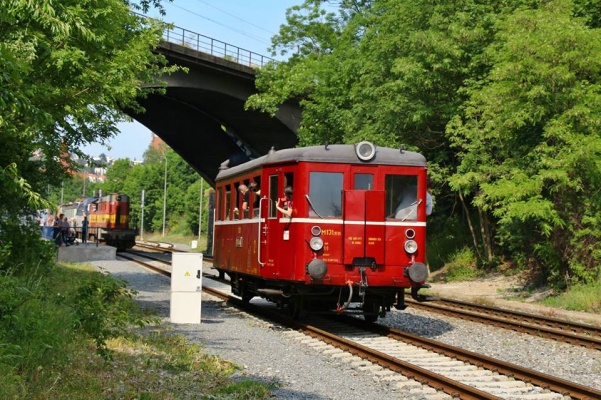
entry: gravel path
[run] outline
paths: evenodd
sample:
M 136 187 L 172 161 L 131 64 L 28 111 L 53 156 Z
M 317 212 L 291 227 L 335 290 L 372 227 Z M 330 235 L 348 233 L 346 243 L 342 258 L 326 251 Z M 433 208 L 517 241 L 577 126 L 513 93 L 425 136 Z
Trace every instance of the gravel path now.
M 264 381 L 278 381 L 283 386 L 273 392 L 274 398 L 283 399 L 359 399 L 366 400 L 387 398 L 402 399 L 444 399 L 449 397 L 443 394 L 427 393 L 413 386 L 407 387 L 387 380 L 375 371 L 366 371 L 354 366 L 343 364 L 338 359 L 323 353 L 325 346 L 311 345 L 300 339 L 297 333 L 255 318 L 244 316 L 232 308 L 203 293 L 201 325 L 169 324 L 169 303 L 170 281 L 167 277 L 146 271 L 132 263 L 124 261 L 95 261 L 92 265 L 126 279 L 129 287 L 138 291 L 137 299 L 146 307 L 156 310 L 166 323 L 193 342 L 202 344 L 207 351 L 236 363 L 244 368 L 238 375 Z M 409 332 L 428 337 L 567 379 L 601 390 L 601 352 L 558 343 L 504 330 L 489 328 L 484 325 L 426 313 L 409 308 L 402 312 L 392 312 L 382 322 Z
M 390 395 L 395 393 L 389 386 L 377 383 L 372 374 L 365 374 L 348 367 L 343 369 L 335 358 L 322 354 L 313 347 L 299 342 L 297 333 L 286 330 L 284 334 L 281 328 L 258 319 L 242 315 L 235 310 L 210 296 L 203 294 L 200 325 L 186 324 L 170 324 L 169 319 L 169 303 L 170 279 L 159 274 L 145 271 L 135 264 L 124 261 L 93 261 L 92 265 L 126 280 L 129 287 L 139 292 L 136 298 L 146 307 L 156 310 L 164 319 L 164 323 L 172 326 L 175 332 L 185 335 L 190 341 L 201 344 L 209 352 L 234 362 L 244 368 L 238 375 L 268 382 L 279 381 L 283 386 L 273 392 L 274 398 L 281 399 L 350 399 L 378 400 L 385 398 L 424 398 Z

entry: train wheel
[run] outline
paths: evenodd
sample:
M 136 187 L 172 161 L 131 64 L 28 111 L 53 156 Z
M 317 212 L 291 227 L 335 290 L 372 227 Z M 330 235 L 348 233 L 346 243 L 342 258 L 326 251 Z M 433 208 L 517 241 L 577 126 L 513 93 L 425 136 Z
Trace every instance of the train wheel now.
M 249 303 L 250 301 L 254 296 L 255 295 L 246 290 L 243 290 L 243 292 L 241 296 L 243 303 Z
M 375 299 L 365 299 L 363 306 L 363 310 L 364 318 L 366 322 L 375 322 L 378 317 L 381 305 L 381 302 Z

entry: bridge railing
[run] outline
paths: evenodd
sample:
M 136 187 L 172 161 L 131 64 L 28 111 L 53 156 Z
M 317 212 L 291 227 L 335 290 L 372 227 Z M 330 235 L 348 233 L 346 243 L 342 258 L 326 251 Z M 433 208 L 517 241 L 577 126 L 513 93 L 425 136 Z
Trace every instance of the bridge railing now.
M 270 62 L 275 62 L 276 60 L 230 44 L 179 27 L 173 27 L 164 31 L 163 35 L 163 39 L 169 42 L 191 48 L 202 52 L 247 66 L 254 68 L 261 67 Z

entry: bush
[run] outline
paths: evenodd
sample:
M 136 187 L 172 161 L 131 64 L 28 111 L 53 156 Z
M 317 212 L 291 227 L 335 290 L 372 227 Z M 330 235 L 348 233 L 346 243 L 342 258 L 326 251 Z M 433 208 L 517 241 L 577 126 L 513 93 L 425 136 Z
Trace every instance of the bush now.
M 2 233 L 0 241 L 0 271 L 8 272 L 10 270 L 11 274 L 27 276 L 32 274 L 32 269 L 35 269 L 37 274 L 45 275 L 48 271 L 54 268 L 56 256 L 56 246 L 51 242 L 41 238 L 40 226 L 32 220 L 28 220 L 22 221 L 18 219 L 13 220 L 9 219 L 0 219 L 0 232 Z
M 428 221 L 427 240 L 427 260 L 431 271 L 434 272 L 444 267 L 448 255 L 453 253 L 470 243 L 471 238 L 465 235 L 468 231 L 464 221 L 457 216 L 453 216 L 449 217 L 445 215 L 444 217 L 440 216 L 430 217 Z
M 477 268 L 477 259 L 472 249 L 464 246 L 464 248 L 459 250 L 452 256 L 450 261 L 446 263 L 447 272 L 444 279 L 448 282 L 455 281 L 464 281 L 472 279 L 480 275 L 480 274 Z
M 2 393 L 16 393 L 25 390 L 26 383 L 40 379 L 41 375 L 46 374 L 47 367 L 64 365 L 68 360 L 64 349 L 76 340 L 72 327 L 73 316 L 69 307 L 57 304 L 52 294 L 47 291 L 45 276 L 38 272 L 28 277 L 22 276 L 18 277 L 8 273 L 0 274 L 0 368 L 6 375 L 2 374 Z
M 582 284 L 570 287 L 566 292 L 559 295 L 547 298 L 543 301 L 545 305 L 553 307 L 559 307 L 575 311 L 583 311 L 597 313 L 601 312 L 601 299 L 598 294 L 601 293 L 601 281 L 596 281 L 598 282 L 586 285 Z
M 93 339 L 99 354 L 108 360 L 112 357 L 107 347 L 107 340 L 117 337 L 126 333 L 128 327 L 132 324 L 143 326 L 151 321 L 148 319 L 144 319 L 131 300 L 137 292 L 126 289 L 126 281 L 113 277 L 107 274 L 93 273 L 77 290 L 70 302 L 75 317 L 74 326 Z

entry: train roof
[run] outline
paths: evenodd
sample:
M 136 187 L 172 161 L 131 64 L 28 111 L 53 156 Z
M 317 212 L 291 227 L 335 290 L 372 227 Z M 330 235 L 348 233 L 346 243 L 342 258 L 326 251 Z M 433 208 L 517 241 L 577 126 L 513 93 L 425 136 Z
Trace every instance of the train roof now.
M 294 162 L 312 162 L 367 165 L 386 165 L 409 166 L 426 167 L 427 165 L 425 157 L 419 153 L 404 150 L 373 146 L 375 150 L 375 155 L 368 161 L 361 160 L 357 155 L 356 150 L 356 145 L 352 144 L 338 144 L 336 145 L 326 145 L 284 149 L 276 151 L 272 150 L 266 155 L 242 164 L 232 167 L 228 167 L 229 160 L 222 163 L 218 174 L 215 180 L 220 180 L 260 167 L 268 166 L 272 164 L 278 164 Z

